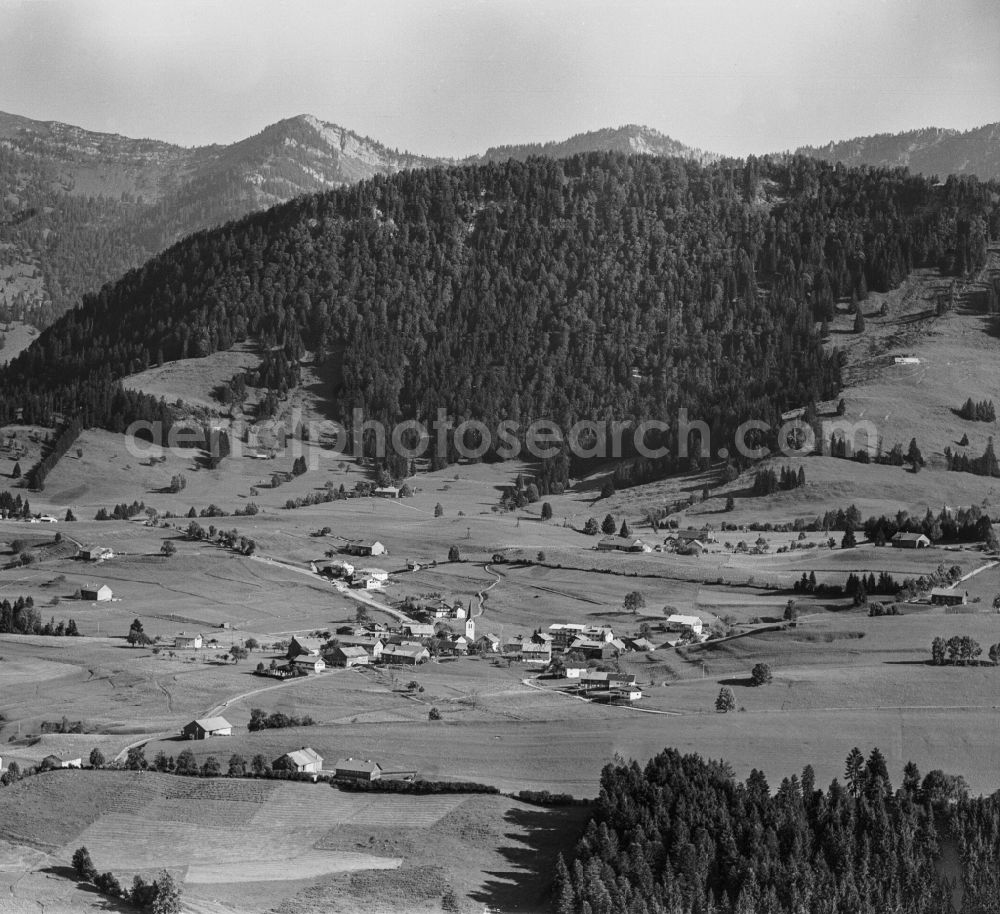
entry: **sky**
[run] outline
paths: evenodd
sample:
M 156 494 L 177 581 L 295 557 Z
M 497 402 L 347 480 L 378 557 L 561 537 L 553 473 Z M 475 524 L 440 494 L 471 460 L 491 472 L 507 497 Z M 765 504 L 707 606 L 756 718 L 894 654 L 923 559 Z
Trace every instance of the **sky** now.
M 1000 2 L 994 0 L 657 0 L 196 0 L 0 0 L 0 111 L 136 137 L 150 137 L 187 145 L 233 142 L 285 117 L 308 113 L 413 153 L 460 157 L 495 145 L 563 139 L 579 132 L 631 123 L 653 127 L 693 147 L 733 155 L 778 151 L 856 136 L 934 126 L 965 129 L 1000 120 Z

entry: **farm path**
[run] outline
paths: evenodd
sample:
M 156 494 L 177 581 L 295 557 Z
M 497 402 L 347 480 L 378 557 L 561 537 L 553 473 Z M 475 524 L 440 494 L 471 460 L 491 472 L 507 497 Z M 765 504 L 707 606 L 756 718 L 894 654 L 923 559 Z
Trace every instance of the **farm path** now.
M 992 561 L 974 569 L 960 578 L 952 586 L 952 588 L 960 584 L 984 571 L 996 566 L 1000 565 L 1000 561 Z
M 484 563 L 483 568 L 489 574 L 494 575 L 495 579 L 486 587 L 476 593 L 476 597 L 478 604 L 478 611 L 474 614 L 473 618 L 479 617 L 485 615 L 485 602 L 488 598 L 489 593 L 500 581 L 502 576 L 500 572 L 491 568 L 489 563 Z

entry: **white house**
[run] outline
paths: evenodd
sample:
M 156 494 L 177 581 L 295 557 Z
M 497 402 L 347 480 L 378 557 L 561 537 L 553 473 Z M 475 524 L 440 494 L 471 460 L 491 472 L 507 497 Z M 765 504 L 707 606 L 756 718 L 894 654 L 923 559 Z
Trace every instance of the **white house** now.
M 358 574 L 360 575 L 369 577 L 383 584 L 387 583 L 389 579 L 389 572 L 383 569 L 374 567 L 368 567 L 359 569 Z
M 343 548 L 343 551 L 349 554 L 359 556 L 373 556 L 385 554 L 387 551 L 384 545 L 379 541 L 356 540 L 348 542 Z
M 701 635 L 703 627 L 703 622 L 700 617 L 691 615 L 671 614 L 665 622 L 667 631 L 676 632 L 689 632 L 696 635 Z
M 297 669 L 319 673 L 325 670 L 326 664 L 322 657 L 310 655 L 301 655 L 290 660 L 290 665 Z
M 198 633 L 191 634 L 191 633 L 180 632 L 175 637 L 174 645 L 175 649 L 201 649 L 203 645 L 203 636 Z
M 74 768 L 78 769 L 82 767 L 82 758 L 64 758 L 60 756 L 52 755 L 48 755 L 42 761 L 43 768 L 56 768 L 65 769 Z

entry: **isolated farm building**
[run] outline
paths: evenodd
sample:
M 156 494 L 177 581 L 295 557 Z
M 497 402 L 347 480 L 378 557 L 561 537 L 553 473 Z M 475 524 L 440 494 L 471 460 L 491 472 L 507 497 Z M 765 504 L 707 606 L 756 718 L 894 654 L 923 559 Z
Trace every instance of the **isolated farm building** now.
M 703 622 L 700 617 L 691 615 L 671 614 L 665 622 L 666 630 L 670 632 L 674 632 L 691 633 L 697 635 L 701 635 L 703 628 Z
M 175 637 L 173 646 L 177 649 L 201 649 L 203 645 L 203 636 L 198 633 L 192 633 L 180 632 Z
M 102 585 L 98 588 L 90 587 L 85 587 L 81 588 L 81 599 L 85 600 L 101 602 L 112 601 L 113 592 L 110 587 L 106 585 Z
M 347 668 L 362 665 L 368 665 L 371 661 L 369 654 L 363 647 L 352 645 L 337 645 L 334 649 L 327 654 L 331 664 L 335 666 Z
M 82 767 L 82 758 L 65 758 L 51 754 L 42 759 L 41 766 L 46 769 L 63 769 L 76 768 L 78 769 Z
M 526 662 L 539 663 L 550 663 L 552 656 L 552 647 L 551 643 L 539 644 L 533 641 L 526 641 L 521 644 L 521 659 Z
M 383 486 L 375 488 L 372 494 L 377 497 L 395 499 L 399 499 L 401 490 L 395 486 Z
M 273 766 L 276 769 L 291 770 L 302 773 L 319 773 L 322 769 L 323 758 L 313 749 L 306 747 L 288 752 L 274 761 Z
M 892 546 L 898 548 L 909 548 L 913 549 L 930 547 L 931 543 L 928 537 L 924 534 L 912 533 L 898 532 L 891 539 Z
M 214 737 L 232 736 L 232 726 L 224 717 L 213 717 L 194 720 L 185 726 L 181 732 L 183 737 L 187 739 L 206 739 Z
M 948 606 L 963 605 L 967 604 L 967 593 L 963 591 L 959 591 L 947 588 L 935 588 L 931 590 L 930 599 L 931 603 L 937 605 L 944 605 Z
M 429 651 L 421 645 L 397 644 L 388 644 L 382 649 L 380 660 L 385 663 L 396 663 L 406 665 L 417 665 L 429 659 Z
M 322 642 L 317 638 L 313 638 L 302 636 L 292 636 L 286 656 L 290 660 L 300 656 L 308 656 L 319 657 L 321 652 Z
M 416 638 L 429 638 L 434 637 L 435 633 L 434 626 L 430 624 L 416 623 L 404 623 L 403 627 L 403 631 L 411 637 Z
M 359 556 L 373 556 L 385 554 L 387 551 L 384 545 L 379 541 L 359 540 L 349 541 L 343 548 L 344 553 Z
M 379 779 L 383 770 L 379 764 L 371 760 L 362 760 L 350 758 L 337 760 L 335 768 L 335 778 L 365 781 L 373 781 Z
M 78 557 L 87 561 L 101 561 L 114 558 L 114 552 L 110 547 L 89 545 L 81 547 L 78 552 Z
M 631 537 L 615 536 L 604 536 L 598 543 L 596 548 L 600 551 L 618 551 L 634 553 L 651 552 L 652 548 L 640 539 Z
M 326 663 L 322 657 L 311 655 L 301 655 L 290 660 L 290 665 L 299 670 L 304 670 L 308 672 L 312 672 L 319 673 L 324 671 L 326 667 Z

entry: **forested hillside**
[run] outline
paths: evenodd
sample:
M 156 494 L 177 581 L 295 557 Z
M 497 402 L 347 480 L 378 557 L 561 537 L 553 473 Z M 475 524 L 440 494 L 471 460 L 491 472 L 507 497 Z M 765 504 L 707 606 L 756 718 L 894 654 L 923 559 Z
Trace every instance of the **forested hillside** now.
M 820 147 L 802 147 L 797 152 L 830 161 L 839 161 L 851 166 L 867 165 L 878 167 L 890 167 L 905 166 L 915 173 L 943 178 L 951 174 L 974 175 L 984 180 L 1000 180 L 1000 123 L 993 123 L 962 132 L 954 129 L 926 128 L 895 134 L 880 134 L 829 143 Z
M 907 764 L 900 789 L 894 792 L 883 755 L 876 749 L 866 758 L 856 749 L 847 758 L 845 785 L 834 781 L 826 791 L 817 788 L 811 768 L 783 781 L 773 795 L 763 773 L 754 770 L 745 783 L 736 783 L 726 765 L 666 750 L 641 769 L 637 764 L 605 767 L 597 811 L 568 864 L 560 860 L 554 891 L 554 910 L 561 914 L 797 914 L 941 914 L 952 909 L 953 886 L 940 865 L 943 842 L 952 842 L 961 863 L 965 914 L 986 914 L 997 911 L 997 856 L 1000 851 L 1000 802 L 996 799 L 968 799 L 961 779 L 934 770 L 921 777 L 915 765 Z
M 184 148 L 164 142 L 97 133 L 57 122 L 40 122 L 0 112 L 0 320 L 21 319 L 43 327 L 91 293 L 186 235 L 308 193 L 355 182 L 375 174 L 440 164 L 438 160 L 393 151 L 370 139 L 307 115 L 286 119 L 234 144 Z
M 303 352 L 338 355 L 343 383 L 332 393 L 338 420 L 360 406 L 370 418 L 432 420 L 440 407 L 458 419 L 549 418 L 566 428 L 578 419 L 669 418 L 679 406 L 725 434 L 750 416 L 774 423 L 782 410 L 835 395 L 840 385 L 839 358 L 822 350 L 818 327 L 839 300 L 890 288 L 914 266 L 939 265 L 950 273 L 967 273 L 984 264 L 988 232 L 999 227 L 992 189 L 973 179 L 952 179 L 940 187 L 901 171 L 851 170 L 805 158 L 700 165 L 678 159 L 592 154 L 570 158 L 412 171 L 308 197 L 186 239 L 63 317 L 0 374 L 0 421 L 52 422 L 56 413 L 115 428 L 164 407 L 114 393 L 114 380 L 167 360 L 205 355 L 251 337 L 265 348 L 268 358 L 250 382 L 282 391 L 296 382 Z

